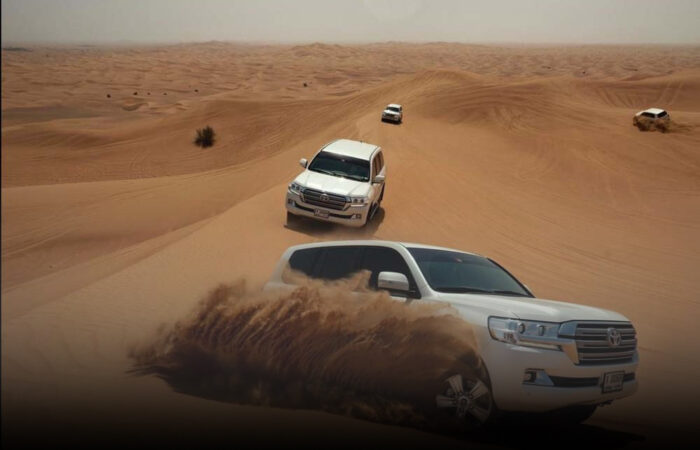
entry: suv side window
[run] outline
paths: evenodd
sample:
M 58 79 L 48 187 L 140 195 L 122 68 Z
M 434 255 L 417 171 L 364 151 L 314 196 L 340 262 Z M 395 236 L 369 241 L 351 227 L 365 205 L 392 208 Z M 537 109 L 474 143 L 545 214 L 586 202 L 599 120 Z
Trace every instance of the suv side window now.
M 359 270 L 359 262 L 362 252 L 362 247 L 358 246 L 332 246 L 323 248 L 323 253 L 314 273 L 314 277 L 326 280 L 335 280 L 348 277 Z
M 318 259 L 321 249 L 322 248 L 309 248 L 295 251 L 291 256 L 289 260 L 289 264 L 292 269 L 301 272 L 310 277 L 313 275 L 315 263 Z
M 369 283 L 369 287 L 373 289 L 377 289 L 377 282 L 379 273 L 383 271 L 397 272 L 405 275 L 408 279 L 410 289 L 415 293 L 417 297 L 420 297 L 415 281 L 405 260 L 396 250 L 385 247 L 379 247 L 367 246 L 365 250 L 360 266 L 357 270 L 363 269 L 371 272 Z

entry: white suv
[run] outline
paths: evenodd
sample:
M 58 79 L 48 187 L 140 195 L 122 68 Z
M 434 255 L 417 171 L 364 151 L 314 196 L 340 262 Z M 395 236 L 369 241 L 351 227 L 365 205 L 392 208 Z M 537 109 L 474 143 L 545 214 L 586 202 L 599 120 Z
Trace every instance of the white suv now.
M 637 389 L 636 371 L 638 364 L 636 331 L 628 319 L 616 312 L 580 305 L 536 298 L 529 289 L 495 261 L 483 256 L 451 249 L 415 244 L 371 240 L 315 243 L 290 247 L 284 253 L 265 289 L 293 289 L 292 281 L 282 276 L 288 266 L 312 278 L 325 279 L 343 278 L 361 270 L 370 270 L 370 287 L 387 291 L 399 301 L 448 302 L 474 330 L 480 356 L 486 368 L 484 379 L 463 379 L 461 374 L 451 375 L 443 392 L 435 392 L 437 406 L 455 411 L 457 417 L 477 424 L 486 422 L 504 411 L 538 412 L 555 411 L 556 418 L 579 423 L 592 415 L 596 407 L 633 394 Z
M 304 216 L 320 220 L 356 227 L 363 226 L 372 219 L 379 208 L 384 194 L 385 186 L 386 168 L 381 148 L 375 145 L 346 139 L 340 139 L 323 146 L 310 162 L 302 158 L 299 163 L 305 170 L 289 184 L 286 196 L 287 222 L 293 221 L 296 216 Z
M 649 120 L 654 121 L 670 122 L 670 115 L 665 110 L 658 108 L 649 108 L 649 109 L 637 112 L 633 119 L 634 125 L 643 117 Z
M 637 112 L 633 118 L 633 125 L 641 131 L 649 131 L 658 130 L 662 132 L 668 131 L 671 119 L 669 114 L 665 110 L 657 108 L 650 108 L 646 110 Z
M 388 104 L 382 113 L 382 121 L 388 120 L 397 123 L 402 123 L 403 113 L 402 105 L 396 104 Z

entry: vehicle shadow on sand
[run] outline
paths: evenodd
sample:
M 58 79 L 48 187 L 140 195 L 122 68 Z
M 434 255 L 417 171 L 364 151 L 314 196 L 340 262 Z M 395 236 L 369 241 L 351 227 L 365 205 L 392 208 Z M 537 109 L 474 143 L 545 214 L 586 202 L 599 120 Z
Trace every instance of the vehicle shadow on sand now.
M 298 216 L 292 223 L 285 224 L 285 227 L 291 230 L 303 233 L 312 237 L 318 237 L 330 235 L 341 235 L 350 239 L 359 238 L 371 239 L 374 235 L 385 218 L 385 213 L 384 208 L 380 206 L 371 221 L 363 227 L 357 228 L 316 220 L 310 218 Z
M 607 429 L 599 426 L 585 424 L 564 426 L 540 424 L 536 426 L 524 424 L 508 424 L 485 430 L 477 430 L 459 435 L 451 436 L 457 439 L 480 444 L 493 445 L 498 447 L 518 449 L 527 448 L 565 448 L 569 447 L 580 448 L 584 447 L 593 448 L 625 448 L 629 446 L 644 447 L 645 438 L 640 435 L 622 431 Z
M 624 448 L 657 448 L 642 436 L 632 433 L 608 429 L 599 426 L 586 424 L 565 426 L 542 423 L 534 425 L 527 421 L 520 425 L 510 423 L 487 428 L 469 430 L 458 427 L 447 427 L 443 429 L 435 429 L 415 428 L 438 438 L 447 438 L 453 441 L 455 445 L 448 445 L 444 448 L 499 448 L 520 450 L 531 448 L 546 449 L 589 448 L 593 449 Z M 242 400 L 240 392 L 231 391 L 229 386 L 218 386 L 214 383 L 203 385 L 184 378 L 179 374 L 158 373 L 159 378 L 163 379 L 176 392 L 218 402 L 246 405 L 249 401 Z M 361 437 L 356 435 L 348 435 L 348 431 L 343 429 L 335 430 L 334 433 L 352 441 L 352 447 L 357 448 L 366 443 L 368 447 L 386 432 L 391 438 L 393 444 L 398 444 L 396 432 L 397 424 L 386 424 L 388 429 L 374 428 L 372 436 Z M 292 403 L 288 404 L 276 404 L 274 408 L 314 411 L 324 411 L 322 405 L 300 405 Z M 317 443 L 312 435 L 297 437 L 293 444 L 315 448 Z M 260 431 L 254 426 L 248 429 L 251 436 L 270 437 L 270 428 Z M 228 439 L 230 430 L 228 425 L 222 428 L 206 429 L 208 433 L 219 433 Z M 407 441 L 394 448 L 419 448 Z M 132 370 L 130 374 L 137 375 L 152 374 L 147 371 Z M 327 414 L 341 415 L 345 414 L 325 410 Z M 442 439 L 435 440 L 443 446 L 447 443 Z M 414 428 L 409 425 L 397 425 L 401 428 Z M 348 418 L 363 420 L 367 419 L 349 416 Z M 337 448 L 347 448 L 342 445 L 333 446 Z M 262 405 L 252 403 L 258 407 Z

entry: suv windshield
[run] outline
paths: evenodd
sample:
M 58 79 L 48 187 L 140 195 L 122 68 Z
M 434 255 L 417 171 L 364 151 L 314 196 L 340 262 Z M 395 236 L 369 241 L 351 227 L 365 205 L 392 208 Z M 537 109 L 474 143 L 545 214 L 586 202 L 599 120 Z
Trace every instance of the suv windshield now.
M 398 112 L 396 113 L 400 112 L 398 108 L 396 107 L 387 107 L 386 109 L 393 112 Z
M 319 153 L 313 160 L 309 166 L 309 170 L 330 175 L 361 181 L 369 181 L 370 162 L 366 160 L 336 154 L 324 151 Z
M 464 293 L 468 292 L 503 295 L 508 295 L 533 297 L 511 274 L 491 260 L 480 256 L 451 251 L 421 248 L 407 248 L 417 263 L 425 279 L 433 290 L 441 292 L 455 292 Z

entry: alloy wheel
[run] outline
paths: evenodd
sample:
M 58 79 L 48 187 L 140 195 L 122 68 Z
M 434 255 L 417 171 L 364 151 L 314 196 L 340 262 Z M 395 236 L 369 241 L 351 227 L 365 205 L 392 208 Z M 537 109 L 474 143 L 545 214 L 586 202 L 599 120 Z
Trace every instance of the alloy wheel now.
M 439 408 L 450 409 L 454 409 L 458 419 L 474 419 L 477 423 L 482 424 L 488 421 L 492 414 L 494 408 L 493 401 L 490 390 L 484 382 L 478 379 L 472 382 L 464 383 L 463 378 L 460 374 L 452 376 L 446 380 L 448 386 L 444 393 L 436 396 L 436 403 Z

